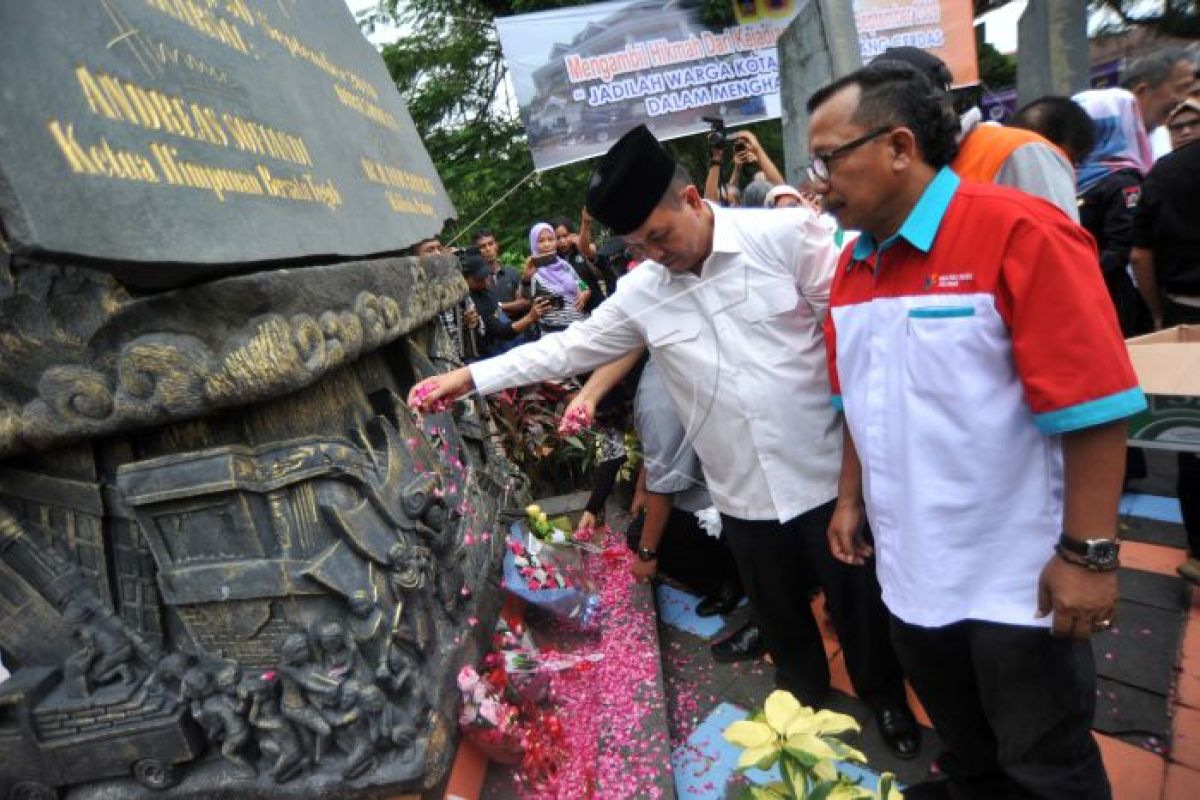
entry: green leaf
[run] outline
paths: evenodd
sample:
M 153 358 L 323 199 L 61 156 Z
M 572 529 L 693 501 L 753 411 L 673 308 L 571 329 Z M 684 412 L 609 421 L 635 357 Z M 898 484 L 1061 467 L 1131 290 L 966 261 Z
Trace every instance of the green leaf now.
M 750 786 L 749 789 L 751 793 L 751 797 L 755 800 L 788 800 L 788 796 L 777 791 L 771 787 Z
M 829 800 L 876 800 L 875 795 L 869 790 L 863 787 L 853 783 L 839 783 L 830 792 L 828 796 Z
M 831 792 L 838 784 L 833 781 L 822 781 L 812 786 L 807 800 L 828 800 Z
M 801 748 L 789 748 L 786 741 L 783 746 L 783 752 L 793 759 L 803 768 L 807 770 L 811 770 L 823 760 L 819 757 Z
M 879 800 L 903 800 L 903 796 L 897 787 L 894 774 L 889 772 L 885 772 L 880 775 L 878 787 Z
M 820 737 L 825 744 L 829 746 L 839 760 L 867 764 L 867 759 L 864 753 L 838 739 L 826 736 Z
M 801 714 L 792 719 L 784 733 L 785 737 L 799 734 L 808 733 L 820 735 L 836 735 L 848 732 L 857 732 L 861 729 L 852 716 L 824 710 L 820 710 L 812 714 Z
M 780 759 L 781 772 L 785 780 L 790 787 L 793 795 L 797 800 L 805 800 L 808 793 L 808 783 L 807 770 L 802 763 L 785 752 Z
M 812 772 L 817 778 L 823 781 L 831 781 L 835 782 L 839 779 L 840 775 L 835 762 L 831 760 L 822 760 L 812 768 Z
M 741 748 L 753 748 L 765 746 L 773 742 L 776 738 L 776 734 L 765 723 L 743 720 L 732 722 L 723 732 L 723 737 L 729 742 Z
M 768 770 L 773 766 L 781 751 L 778 742 L 773 742 L 763 746 L 744 749 L 737 764 L 737 769 L 742 770 L 753 768 Z
M 784 746 L 788 752 L 799 757 L 802 754 L 808 758 L 813 758 L 820 760 L 836 758 L 838 754 L 822 738 L 812 734 L 798 734 L 787 738 L 784 742 Z

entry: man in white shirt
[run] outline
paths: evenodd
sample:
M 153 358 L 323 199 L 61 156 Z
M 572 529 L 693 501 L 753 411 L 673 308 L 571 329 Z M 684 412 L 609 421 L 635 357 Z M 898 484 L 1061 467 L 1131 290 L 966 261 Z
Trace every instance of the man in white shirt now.
M 835 506 L 840 456 L 841 420 L 831 407 L 822 328 L 837 251 L 829 231 L 810 210 L 728 210 L 703 201 L 696 188 L 644 126 L 631 130 L 602 158 L 590 181 L 587 209 L 647 259 L 622 279 L 619 289 L 584 322 L 505 354 L 422 382 L 410 392 L 409 403 L 427 408 L 475 389 L 481 394 L 594 369 L 644 345 L 649 347 L 703 467 L 708 487 L 769 651 L 777 664 L 776 682 L 808 704 L 820 703 L 829 687 L 828 664 L 805 589 L 816 581 L 822 585 L 857 694 L 874 708 L 884 738 L 899 756 L 915 757 L 920 734 L 905 703 L 901 673 L 888 639 L 887 621 L 873 569 L 856 569 L 833 560 L 824 535 Z

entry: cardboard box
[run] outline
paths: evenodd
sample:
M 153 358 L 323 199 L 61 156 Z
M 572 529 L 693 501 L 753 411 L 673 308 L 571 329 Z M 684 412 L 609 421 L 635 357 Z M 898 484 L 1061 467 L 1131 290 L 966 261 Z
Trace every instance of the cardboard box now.
M 1129 419 L 1129 439 L 1131 444 L 1149 448 L 1200 452 L 1200 325 L 1183 325 L 1126 340 L 1127 348 L 1141 386 L 1147 397 L 1149 409 Z

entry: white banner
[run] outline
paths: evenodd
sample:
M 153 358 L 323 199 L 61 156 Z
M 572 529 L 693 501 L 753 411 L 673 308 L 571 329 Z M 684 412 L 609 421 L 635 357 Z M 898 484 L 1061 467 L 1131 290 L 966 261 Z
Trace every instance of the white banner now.
M 722 117 L 729 126 L 779 117 L 777 40 L 804 0 L 750 0 L 734 3 L 740 24 L 712 31 L 702 23 L 699 0 L 635 0 L 583 6 L 496 19 L 497 26 L 537 168 L 542 170 L 605 153 L 613 140 L 643 122 L 662 140 L 694 134 L 709 128 L 703 117 Z

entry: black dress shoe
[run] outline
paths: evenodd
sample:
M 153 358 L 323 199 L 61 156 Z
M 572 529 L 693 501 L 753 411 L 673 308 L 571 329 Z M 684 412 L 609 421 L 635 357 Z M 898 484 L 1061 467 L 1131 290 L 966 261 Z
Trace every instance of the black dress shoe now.
M 728 614 L 738 606 L 744 595 L 735 589 L 726 586 L 716 595 L 706 596 L 700 600 L 696 607 L 695 612 L 697 616 L 702 618 Z
M 765 652 L 760 629 L 752 622 L 739 629 L 729 636 L 711 646 L 710 651 L 714 660 L 721 663 L 729 663 L 760 658 Z
M 886 705 L 875 708 L 875 715 L 882 738 L 894 754 L 901 759 L 910 760 L 918 755 L 920 748 L 920 728 L 910 710 L 906 706 Z

